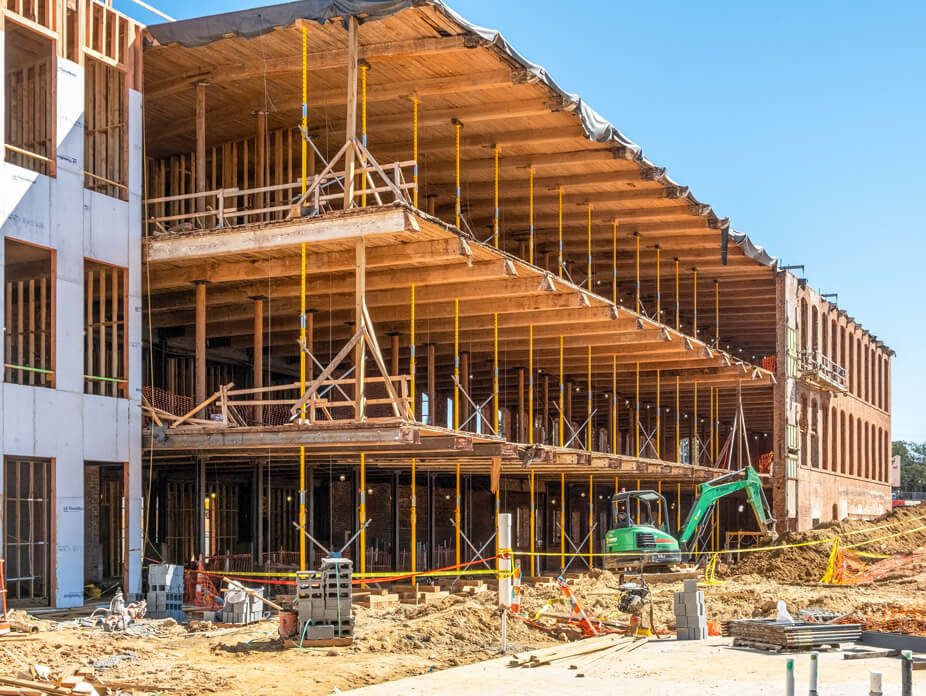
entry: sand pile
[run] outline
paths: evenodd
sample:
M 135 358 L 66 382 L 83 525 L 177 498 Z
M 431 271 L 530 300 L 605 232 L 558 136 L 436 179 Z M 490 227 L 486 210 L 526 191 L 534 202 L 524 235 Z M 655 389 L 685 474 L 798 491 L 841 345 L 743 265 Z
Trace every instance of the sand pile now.
M 825 572 L 832 545 L 831 539 L 838 537 L 842 548 L 851 547 L 855 550 L 870 553 L 891 555 L 909 553 L 926 544 L 926 503 L 912 507 L 902 507 L 871 521 L 854 520 L 826 523 L 810 531 L 785 535 L 777 541 L 775 545 L 821 542 L 804 546 L 765 552 L 747 553 L 733 566 L 723 569 L 723 575 L 757 575 L 783 583 L 797 584 L 818 582 Z

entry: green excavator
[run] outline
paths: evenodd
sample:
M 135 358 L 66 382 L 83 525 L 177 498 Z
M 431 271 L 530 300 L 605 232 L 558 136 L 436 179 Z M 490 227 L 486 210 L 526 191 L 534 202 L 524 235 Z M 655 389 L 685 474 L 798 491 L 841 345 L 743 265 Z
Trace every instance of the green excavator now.
M 694 503 L 676 538 L 668 530 L 669 511 L 665 498 L 658 492 L 651 490 L 621 492 L 613 496 L 611 510 L 611 526 L 605 537 L 605 552 L 621 555 L 605 556 L 605 568 L 613 568 L 628 566 L 665 566 L 689 560 L 693 551 L 709 526 L 710 512 L 720 498 L 745 490 L 748 502 L 755 514 L 761 535 L 771 539 L 775 539 L 774 521 L 758 475 L 750 465 L 699 485 L 696 490 Z

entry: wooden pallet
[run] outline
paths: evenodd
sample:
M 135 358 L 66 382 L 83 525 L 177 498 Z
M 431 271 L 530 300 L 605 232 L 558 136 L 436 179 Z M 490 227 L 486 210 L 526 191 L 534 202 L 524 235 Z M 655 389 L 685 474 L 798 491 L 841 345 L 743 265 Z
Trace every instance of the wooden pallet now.
M 353 603 L 360 606 L 371 609 L 385 608 L 399 605 L 400 596 L 397 594 L 387 594 L 368 595 L 359 597 L 354 596 Z

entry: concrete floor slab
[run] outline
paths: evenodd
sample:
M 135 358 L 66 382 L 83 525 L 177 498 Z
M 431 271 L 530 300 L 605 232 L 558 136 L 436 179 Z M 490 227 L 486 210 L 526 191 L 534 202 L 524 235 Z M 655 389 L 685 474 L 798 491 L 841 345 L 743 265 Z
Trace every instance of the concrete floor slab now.
M 796 694 L 807 694 L 810 654 L 780 655 L 733 648 L 728 638 L 713 638 L 708 640 L 679 642 L 673 639 L 651 642 L 629 654 L 605 658 L 578 670 L 552 665 L 532 669 L 510 668 L 508 657 L 349 691 L 357 696 L 471 696 L 474 692 L 484 696 L 544 696 L 580 693 L 584 696 L 611 696 L 622 693 L 637 696 L 664 696 L 668 694 L 705 694 L 711 696 L 784 696 L 786 663 L 789 656 L 795 658 Z M 819 693 L 829 696 L 860 696 L 869 692 L 869 672 L 880 671 L 883 676 L 883 692 L 887 695 L 900 694 L 901 665 L 899 659 L 887 658 L 845 661 L 840 651 L 820 654 Z M 926 674 L 917 671 L 914 675 L 914 693 L 926 692 Z

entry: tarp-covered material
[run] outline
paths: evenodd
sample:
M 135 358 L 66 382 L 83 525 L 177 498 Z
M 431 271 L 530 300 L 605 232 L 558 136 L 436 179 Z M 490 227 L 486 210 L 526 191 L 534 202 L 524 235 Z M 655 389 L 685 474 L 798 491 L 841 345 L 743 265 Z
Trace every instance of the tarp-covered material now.
M 190 47 L 205 45 L 233 34 L 246 38 L 254 38 L 280 27 L 289 27 L 298 20 L 314 21 L 322 24 L 333 19 L 356 16 L 363 22 L 388 17 L 412 7 L 425 5 L 435 8 L 460 26 L 462 31 L 474 34 L 515 60 L 562 99 L 564 106 L 578 115 L 588 138 L 594 142 L 615 144 L 628 149 L 642 166 L 655 170 L 656 180 L 666 186 L 679 186 L 644 156 L 641 148 L 625 136 L 612 124 L 584 102 L 580 96 L 563 90 L 542 66 L 531 62 L 517 51 L 498 31 L 478 26 L 468 21 L 440 0 L 300 0 L 293 2 L 147 26 L 147 30 L 158 44 L 167 45 L 175 43 Z M 777 259 L 766 252 L 764 248 L 753 243 L 746 234 L 730 230 L 730 237 L 746 256 L 762 264 L 775 267 Z M 692 205 L 702 205 L 686 190 L 685 199 Z

